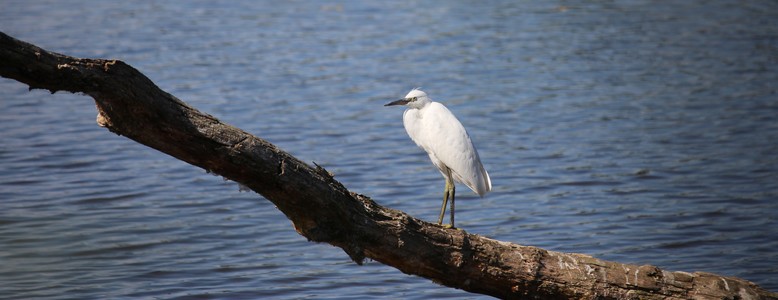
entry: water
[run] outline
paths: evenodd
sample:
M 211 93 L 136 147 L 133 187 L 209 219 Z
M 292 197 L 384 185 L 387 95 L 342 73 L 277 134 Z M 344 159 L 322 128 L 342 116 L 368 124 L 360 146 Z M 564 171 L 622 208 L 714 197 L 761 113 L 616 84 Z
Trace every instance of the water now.
M 444 3 L 280 2 L 229 1 L 116 3 L 103 1 L 1 1 L 0 30 L 47 49 L 75 56 L 121 59 L 142 71 L 162 88 L 203 111 L 268 140 L 305 161 L 323 165 L 351 190 L 368 195 L 380 203 L 430 221 L 435 221 L 444 182 L 427 158 L 407 137 L 401 125 L 401 109 L 381 106 L 419 85 L 458 115 L 471 134 L 494 183 L 494 191 L 482 200 L 460 186 L 457 224 L 469 231 L 502 240 L 559 251 L 583 253 L 618 262 L 656 265 L 670 270 L 705 271 L 749 279 L 772 291 L 778 291 L 778 69 L 778 3 L 771 1 L 596 2 L 574 6 L 565 2 Z M 83 95 L 31 91 L 16 81 L 1 79 L 0 88 L 0 298 L 382 298 L 476 298 L 481 296 L 440 286 L 371 261 L 358 267 L 337 247 L 306 242 L 271 203 L 252 193 L 239 193 L 237 185 L 96 127 L 93 100 Z

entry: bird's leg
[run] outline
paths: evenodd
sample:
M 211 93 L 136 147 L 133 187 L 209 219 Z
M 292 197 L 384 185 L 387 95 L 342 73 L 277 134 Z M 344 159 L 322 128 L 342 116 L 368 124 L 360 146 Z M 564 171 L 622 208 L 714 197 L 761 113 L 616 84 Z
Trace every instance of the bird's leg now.
M 444 191 L 444 197 L 438 222 L 438 225 L 442 225 L 442 222 L 444 217 L 447 204 L 449 196 L 449 182 L 450 181 L 446 180 L 446 185 Z
M 455 208 L 455 183 L 454 185 L 453 182 L 450 185 L 450 201 L 451 199 L 450 208 L 450 228 L 455 228 L 454 224 Z
M 455 185 L 452 178 L 450 176 L 446 176 L 446 182 L 444 194 L 444 199 L 443 204 L 441 209 L 441 213 L 437 224 L 441 225 L 445 214 L 445 210 L 447 205 L 448 199 L 451 199 L 451 223 L 447 225 L 442 225 L 446 228 L 454 228 L 454 203 Z

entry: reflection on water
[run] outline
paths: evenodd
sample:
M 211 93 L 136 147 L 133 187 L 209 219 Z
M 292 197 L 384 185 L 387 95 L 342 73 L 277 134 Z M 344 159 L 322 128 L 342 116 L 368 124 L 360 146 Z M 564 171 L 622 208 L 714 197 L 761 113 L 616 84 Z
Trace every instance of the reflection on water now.
M 672 270 L 705 271 L 744 278 L 778 291 L 778 223 L 778 143 L 778 103 L 776 96 L 778 49 L 778 4 L 768 1 L 655 3 L 646 0 L 578 5 L 529 2 L 468 5 L 457 3 L 350 3 L 334 4 L 258 3 L 250 1 L 125 4 L 97 1 L 79 3 L 6 1 L 0 11 L 0 27 L 4 32 L 48 49 L 76 56 L 118 58 L 136 67 L 162 87 L 203 111 L 264 138 L 304 160 L 323 165 L 352 190 L 426 220 L 434 221 L 443 182 L 424 154 L 406 138 L 398 111 L 381 106 L 419 85 L 457 114 L 469 131 L 493 180 L 495 190 L 482 200 L 461 188 L 458 221 L 466 230 L 502 240 L 630 263 L 651 264 Z M 28 298 L 173 298 L 180 297 L 255 298 L 476 297 L 373 263 L 356 267 L 338 248 L 306 242 L 271 204 L 252 193 L 239 193 L 236 185 L 96 127 L 91 100 L 84 96 L 31 91 L 12 80 L 0 79 L 0 261 L 0 296 Z

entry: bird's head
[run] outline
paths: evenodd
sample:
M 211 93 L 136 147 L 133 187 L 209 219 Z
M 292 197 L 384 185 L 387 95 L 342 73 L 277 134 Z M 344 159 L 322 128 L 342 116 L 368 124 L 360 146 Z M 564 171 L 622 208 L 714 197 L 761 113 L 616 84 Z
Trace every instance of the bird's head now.
M 431 100 L 426 93 L 417 88 L 410 91 L 404 98 L 385 104 L 385 106 L 405 105 L 411 108 L 420 108 L 427 104 L 432 101 Z

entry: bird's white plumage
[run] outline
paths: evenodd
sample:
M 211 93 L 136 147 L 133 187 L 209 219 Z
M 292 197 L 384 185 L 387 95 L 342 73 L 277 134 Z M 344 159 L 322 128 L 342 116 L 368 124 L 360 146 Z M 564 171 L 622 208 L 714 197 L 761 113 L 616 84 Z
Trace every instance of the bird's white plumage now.
M 480 196 L 484 195 L 492 189 L 490 177 L 481 162 L 477 151 L 464 127 L 459 121 L 443 104 L 432 101 L 422 90 L 414 89 L 406 95 L 405 99 L 415 99 L 406 104 L 407 108 L 403 115 L 404 126 L 409 136 L 416 144 L 427 152 L 433 163 L 445 177 L 451 176 L 456 181 L 463 183 Z

